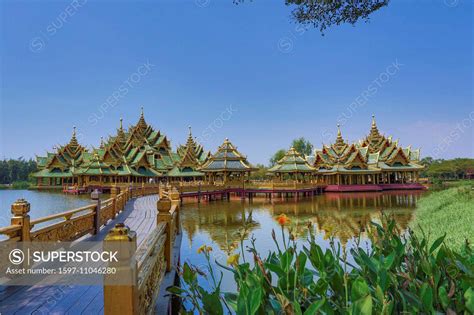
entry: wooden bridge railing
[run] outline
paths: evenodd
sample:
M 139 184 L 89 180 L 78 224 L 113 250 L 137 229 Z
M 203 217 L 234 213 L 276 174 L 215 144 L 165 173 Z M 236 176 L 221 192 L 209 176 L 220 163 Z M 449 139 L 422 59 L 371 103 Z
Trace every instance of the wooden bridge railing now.
M 165 273 L 172 270 L 173 248 L 176 237 L 180 232 L 179 209 L 180 199 L 178 190 L 165 187 L 160 190 L 160 198 L 157 204 L 157 225 L 136 251 L 135 255 L 129 257 L 131 261 L 128 272 L 132 283 L 120 286 L 107 284 L 104 287 L 104 314 L 149 314 L 153 313 L 156 301 L 160 290 L 160 286 Z M 107 242 L 131 242 L 136 245 L 136 234 L 123 224 L 119 224 L 111 230 L 105 240 Z
M 213 191 L 225 189 L 245 189 L 268 190 L 292 190 L 309 189 L 324 185 L 316 180 L 304 182 L 299 182 L 291 180 L 287 181 L 248 181 L 244 182 L 234 181 L 229 181 L 225 183 L 214 183 L 200 182 L 180 183 L 177 187 L 180 193 L 203 191 Z
M 100 200 L 100 193 L 96 191 L 91 194 L 91 198 L 95 203 L 83 207 L 31 220 L 29 215 L 30 205 L 26 200 L 22 199 L 17 200 L 11 207 L 12 217 L 10 226 L 0 227 L 0 234 L 7 237 L 6 241 L 73 241 L 89 233 L 94 234 L 98 233 L 101 227 L 105 225 L 109 221 L 115 218 L 117 214 L 124 210 L 126 202 L 132 198 L 152 194 L 157 194 L 159 190 L 159 185 L 153 187 L 127 188 L 120 191 L 120 187 L 111 187 L 111 197 L 106 200 Z M 41 224 L 46 225 L 34 230 L 34 227 Z

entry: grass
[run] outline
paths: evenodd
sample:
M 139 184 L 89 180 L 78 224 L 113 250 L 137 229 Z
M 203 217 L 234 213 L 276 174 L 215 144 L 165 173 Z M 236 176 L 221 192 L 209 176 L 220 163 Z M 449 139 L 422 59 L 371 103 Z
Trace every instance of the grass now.
M 458 250 L 467 238 L 472 243 L 474 240 L 474 196 L 473 183 L 464 182 L 456 187 L 438 191 L 434 191 L 419 201 L 415 215 L 415 219 L 412 223 L 411 226 L 418 235 L 425 233 L 431 242 L 446 233 L 446 245 Z
M 0 184 L 0 189 L 29 189 L 32 184 L 31 182 L 27 181 L 16 181 L 11 184 Z

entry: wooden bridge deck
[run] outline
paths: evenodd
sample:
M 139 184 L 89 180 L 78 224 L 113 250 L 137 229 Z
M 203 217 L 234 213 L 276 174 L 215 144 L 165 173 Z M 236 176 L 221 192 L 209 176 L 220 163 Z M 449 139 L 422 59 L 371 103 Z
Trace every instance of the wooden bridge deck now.
M 77 285 L 63 286 L 0 286 L 0 314 L 4 315 L 9 314 L 33 314 L 37 315 L 46 314 L 103 314 L 103 286 L 81 286 Z M 133 230 L 137 232 L 137 247 L 141 244 L 155 227 L 157 219 L 157 210 L 156 203 L 158 199 L 158 195 L 151 195 L 130 200 L 125 206 L 125 210 L 118 215 L 116 219 L 110 222 L 96 236 L 85 236 L 80 240 L 97 241 L 102 241 L 105 237 L 110 229 L 118 222 L 124 222 Z

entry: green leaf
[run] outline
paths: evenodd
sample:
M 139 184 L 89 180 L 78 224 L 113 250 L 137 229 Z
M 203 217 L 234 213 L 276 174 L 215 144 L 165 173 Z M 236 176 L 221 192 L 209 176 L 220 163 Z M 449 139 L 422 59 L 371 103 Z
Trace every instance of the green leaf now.
M 224 295 L 225 300 L 230 307 L 236 311 L 237 311 L 237 305 L 238 295 L 235 293 L 229 292 L 225 292 Z
M 358 300 L 365 297 L 369 294 L 369 288 L 366 282 L 363 278 L 359 277 L 354 281 L 352 285 L 351 294 L 352 300 Z
M 379 301 L 379 303 L 383 304 L 384 300 L 384 294 L 382 289 L 379 284 L 378 286 L 377 284 L 375 292 L 375 296 Z
M 424 283 L 421 288 L 420 293 L 421 300 L 425 309 L 425 310 L 430 311 L 433 309 L 433 289 L 426 283 Z
M 249 304 L 250 311 L 250 315 L 256 314 L 259 308 L 262 301 L 262 289 L 260 288 L 256 290 L 252 290 L 250 293 L 250 306 Z
M 441 286 L 438 290 L 438 295 L 442 305 L 444 309 L 448 309 L 447 308 L 449 304 L 449 298 L 445 286 Z
M 384 266 L 388 271 L 392 266 L 396 256 L 395 253 L 396 252 L 393 252 L 385 258 L 384 262 Z
M 166 290 L 171 293 L 175 295 L 179 295 L 178 296 L 182 293 L 186 291 L 185 290 L 179 287 L 175 286 L 170 286 L 172 287 L 168 287 Z
M 315 302 L 312 303 L 304 313 L 304 315 L 313 315 L 317 314 L 318 310 L 323 306 L 326 301 L 326 300 L 323 296 L 322 300 Z
M 190 285 L 196 280 L 196 276 L 195 271 L 192 270 L 188 263 L 185 262 L 183 268 L 183 280 L 189 285 Z
M 265 263 L 264 262 L 264 266 L 270 270 L 271 271 L 278 275 L 279 277 L 283 277 L 285 275 L 285 271 L 278 265 L 271 263 L 267 263 L 269 262 Z
M 430 248 L 429 252 L 430 254 L 434 252 L 443 242 L 446 236 L 446 232 L 445 234 L 436 240 L 435 241 Z
M 474 314 L 474 290 L 471 286 L 464 294 L 464 298 L 466 301 L 465 305 L 468 310 L 472 313 Z
M 211 294 L 204 292 L 202 299 L 204 311 L 205 310 L 208 314 L 213 315 L 222 315 L 223 313 L 223 309 L 219 296 L 218 292 L 217 291 Z
M 353 315 L 371 315 L 372 313 L 372 298 L 369 294 L 367 296 L 363 298 L 358 300 L 353 304 L 353 308 L 352 310 Z

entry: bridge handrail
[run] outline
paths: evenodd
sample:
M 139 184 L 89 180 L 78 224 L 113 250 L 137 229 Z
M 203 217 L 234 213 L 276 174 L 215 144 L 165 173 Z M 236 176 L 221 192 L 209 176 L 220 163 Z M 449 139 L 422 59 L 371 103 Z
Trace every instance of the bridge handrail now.
M 12 205 L 12 225 L 0 228 L 0 235 L 6 235 L 10 241 L 72 241 L 88 233 L 97 233 L 101 227 L 123 210 L 127 201 L 132 198 L 152 194 L 157 194 L 159 190 L 159 185 L 155 184 L 154 185 L 138 187 L 120 187 L 115 186 L 111 188 L 111 197 L 105 200 L 100 200 L 100 196 L 91 204 L 74 209 L 34 219 L 30 219 L 28 214 L 30 210 L 30 204 L 24 200 L 19 200 Z M 45 223 L 48 224 L 33 231 L 34 226 Z M 55 221 L 62 218 L 64 220 Z
M 73 215 L 84 211 L 89 210 L 93 211 L 94 210 L 96 205 L 94 204 L 89 204 L 91 205 L 84 206 L 76 209 L 70 210 L 63 212 L 42 217 L 37 219 L 31 220 L 31 225 L 35 225 L 60 218 L 64 218 L 65 220 L 69 220 Z
M 160 192 L 160 198 L 157 203 L 157 225 L 140 245 L 133 256 L 131 266 L 136 266 L 136 268 L 131 267 L 129 270 L 135 282 L 129 285 L 116 287 L 104 286 L 104 314 L 130 313 L 131 314 L 150 314 L 153 312 L 163 279 L 166 273 L 172 270 L 173 251 L 174 243 L 177 236 L 180 232 L 179 211 L 179 194 L 176 189 L 172 189 L 168 187 L 164 187 Z M 126 242 L 133 242 L 136 246 L 136 233 L 130 230 L 122 224 L 121 226 L 115 225 L 129 236 L 122 234 L 120 239 L 115 238 L 115 232 L 111 231 L 104 241 L 109 242 L 117 241 Z

